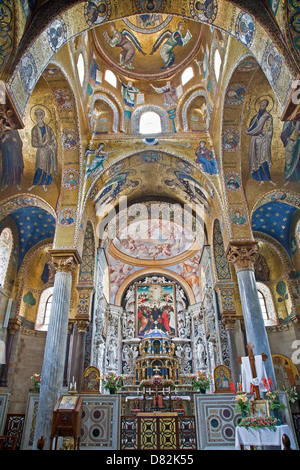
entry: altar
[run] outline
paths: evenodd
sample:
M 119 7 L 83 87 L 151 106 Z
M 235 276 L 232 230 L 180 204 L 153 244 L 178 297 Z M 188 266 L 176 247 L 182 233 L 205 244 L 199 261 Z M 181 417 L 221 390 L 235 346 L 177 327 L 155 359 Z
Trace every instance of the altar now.
M 279 426 L 276 426 L 274 430 L 263 428 L 265 429 L 247 429 L 243 427 L 237 427 L 235 437 L 235 450 L 244 450 L 245 448 L 258 447 L 272 447 L 272 448 L 276 447 L 282 450 L 284 449 L 283 438 L 284 435 L 288 436 L 291 445 L 291 449 L 295 451 L 295 443 L 292 434 L 288 425 L 283 425 Z

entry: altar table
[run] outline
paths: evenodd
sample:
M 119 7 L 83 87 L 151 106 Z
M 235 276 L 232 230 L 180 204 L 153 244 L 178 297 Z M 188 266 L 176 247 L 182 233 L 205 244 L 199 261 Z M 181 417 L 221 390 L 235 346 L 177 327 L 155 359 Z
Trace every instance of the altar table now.
M 282 437 L 284 433 L 289 437 L 291 444 L 291 449 L 295 449 L 295 444 L 291 433 L 288 425 L 282 425 L 280 426 L 276 426 L 275 431 L 266 428 L 264 429 L 246 429 L 245 427 L 237 426 L 235 430 L 235 449 L 240 451 L 243 447 L 250 446 L 275 446 L 279 447 L 283 449 Z

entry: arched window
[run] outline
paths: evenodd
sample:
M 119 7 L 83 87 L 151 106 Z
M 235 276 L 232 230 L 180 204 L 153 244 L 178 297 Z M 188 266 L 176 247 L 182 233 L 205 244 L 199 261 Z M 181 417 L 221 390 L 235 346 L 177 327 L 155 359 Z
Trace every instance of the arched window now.
M 185 85 L 189 80 L 193 78 L 194 74 L 193 68 L 191 67 L 187 67 L 189 68 L 185 69 L 181 76 L 181 79 L 182 85 Z
M 269 289 L 265 284 L 261 283 L 256 283 L 257 287 L 258 296 L 261 308 L 262 314 L 264 320 L 265 326 L 275 326 L 277 323 L 277 319 L 274 305 L 272 295 Z
M 8 228 L 4 228 L 0 236 L 0 285 L 3 286 L 5 281 L 6 276 L 10 258 L 12 250 L 13 244 L 13 239 L 11 230 Z
M 110 70 L 106 70 L 105 73 L 104 79 L 111 85 L 116 88 L 117 86 L 117 79 L 115 74 Z
M 81 52 L 78 56 L 77 63 L 77 68 L 79 79 L 81 86 L 83 85 L 85 74 L 85 68 L 83 55 Z
M 139 130 L 140 134 L 154 134 L 161 133 L 162 131 L 161 118 L 158 113 L 151 111 L 147 111 L 141 115 L 139 125 Z
M 49 287 L 44 290 L 41 295 L 39 303 L 36 321 L 35 325 L 35 329 L 41 331 L 47 331 L 50 319 L 51 310 L 53 295 L 53 287 Z
M 216 49 L 214 55 L 214 69 L 217 82 L 219 79 L 220 72 L 222 60 L 218 49 Z

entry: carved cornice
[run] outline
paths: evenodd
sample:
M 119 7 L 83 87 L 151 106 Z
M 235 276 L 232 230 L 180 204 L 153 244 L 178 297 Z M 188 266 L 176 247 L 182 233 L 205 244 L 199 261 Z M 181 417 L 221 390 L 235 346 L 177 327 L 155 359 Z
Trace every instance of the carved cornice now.
M 79 253 L 75 250 L 49 250 L 52 257 L 51 264 L 57 272 L 62 272 L 72 274 L 77 265 L 81 263 L 81 259 Z
M 257 242 L 253 241 L 242 242 L 238 241 L 234 241 L 229 243 L 226 251 L 226 255 L 229 262 L 233 263 L 235 268 L 237 272 L 243 269 L 254 269 L 254 263 L 258 254 L 258 247 Z

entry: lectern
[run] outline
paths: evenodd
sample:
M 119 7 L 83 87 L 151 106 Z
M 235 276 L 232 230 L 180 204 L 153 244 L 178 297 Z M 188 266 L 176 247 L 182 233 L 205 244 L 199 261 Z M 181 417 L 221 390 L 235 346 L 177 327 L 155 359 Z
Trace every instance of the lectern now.
M 53 416 L 50 440 L 50 449 L 52 449 L 53 439 L 55 438 L 55 449 L 56 451 L 58 437 L 74 437 L 74 450 L 79 450 L 81 433 L 82 408 L 83 400 L 81 396 L 65 395 L 60 397 L 53 411 Z

